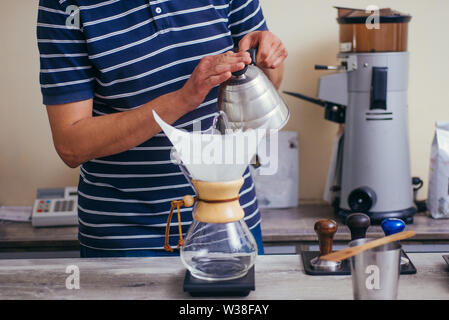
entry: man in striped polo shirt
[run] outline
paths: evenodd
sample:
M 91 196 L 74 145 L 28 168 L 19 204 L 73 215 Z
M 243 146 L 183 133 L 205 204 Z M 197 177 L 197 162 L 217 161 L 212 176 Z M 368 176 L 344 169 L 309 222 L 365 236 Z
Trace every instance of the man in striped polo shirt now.
M 153 109 L 167 122 L 180 129 L 191 130 L 194 122 L 201 124 L 202 131 L 209 128 L 217 111 L 218 85 L 229 78 L 232 72 L 240 70 L 251 61 L 247 49 L 258 48 L 258 64 L 278 88 L 282 79 L 283 63 L 287 53 L 281 41 L 268 31 L 258 0 L 105 0 L 40 0 L 37 27 L 37 34 L 41 65 L 40 80 L 44 103 L 47 107 L 55 147 L 62 160 L 71 167 L 81 166 L 78 190 L 79 239 L 82 257 L 115 256 L 145 256 L 168 255 L 163 249 L 165 227 L 171 201 L 194 192 L 177 165 L 170 161 L 171 144 L 156 123 L 152 115 Z M 240 192 L 240 201 L 245 213 L 245 221 L 255 237 L 259 248 L 259 254 L 263 252 L 259 209 L 250 173 L 247 169 L 244 175 L 245 182 Z M 182 228 L 185 233 L 192 220 L 191 208 L 183 208 Z M 179 237 L 173 232 L 169 243 L 176 244 Z M 237 46 L 240 52 L 232 52 Z

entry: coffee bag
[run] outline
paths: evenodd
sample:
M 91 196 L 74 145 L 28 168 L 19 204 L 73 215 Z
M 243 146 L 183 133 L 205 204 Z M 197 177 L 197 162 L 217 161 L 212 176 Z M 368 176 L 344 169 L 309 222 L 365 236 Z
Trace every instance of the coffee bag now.
M 430 215 L 434 218 L 449 218 L 449 122 L 437 122 L 435 134 L 432 145 L 431 152 L 430 170 L 428 196 L 427 204 Z

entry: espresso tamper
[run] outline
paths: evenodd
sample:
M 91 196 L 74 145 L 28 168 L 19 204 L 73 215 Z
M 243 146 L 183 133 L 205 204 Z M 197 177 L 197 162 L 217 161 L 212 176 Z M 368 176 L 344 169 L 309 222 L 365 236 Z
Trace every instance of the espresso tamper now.
M 333 237 L 337 230 L 337 224 L 334 220 L 328 219 L 320 219 L 314 224 L 314 229 L 318 236 L 319 241 L 320 253 L 318 257 L 313 258 L 310 262 L 313 269 L 327 271 L 334 271 L 338 270 L 341 266 L 341 262 L 321 260 L 319 257 L 328 254 L 332 252 Z
M 371 223 L 370 224 L 370 219 L 368 215 L 361 213 L 353 213 L 349 215 L 348 216 L 345 222 L 349 229 L 350 229 L 351 235 L 351 241 L 362 238 L 366 238 L 366 232 Z
M 381 226 L 386 236 L 401 232 L 405 229 L 405 224 L 403 220 L 396 218 L 387 218 L 382 221 Z M 405 257 L 401 257 L 401 265 L 404 265 L 409 264 L 410 261 L 406 258 Z

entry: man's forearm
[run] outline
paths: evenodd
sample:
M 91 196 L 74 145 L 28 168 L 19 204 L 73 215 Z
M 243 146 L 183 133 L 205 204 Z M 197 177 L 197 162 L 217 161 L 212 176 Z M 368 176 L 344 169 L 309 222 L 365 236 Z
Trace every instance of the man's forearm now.
M 56 148 L 64 162 L 71 167 L 75 167 L 89 160 L 122 152 L 130 149 L 144 142 L 158 133 L 160 129 L 153 117 L 152 110 L 155 110 L 167 123 L 173 123 L 183 115 L 189 111 L 187 103 L 183 98 L 179 91 L 167 94 L 149 102 L 139 108 L 123 112 L 94 117 L 87 117 L 76 122 L 66 127 L 63 134 L 53 134 Z M 65 141 L 58 141 L 58 137 L 63 140 Z

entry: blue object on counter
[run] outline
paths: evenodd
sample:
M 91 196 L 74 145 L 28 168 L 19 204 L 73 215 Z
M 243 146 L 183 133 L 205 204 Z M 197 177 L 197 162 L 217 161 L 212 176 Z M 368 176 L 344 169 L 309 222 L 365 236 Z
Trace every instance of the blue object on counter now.
M 383 220 L 381 224 L 381 226 L 386 236 L 387 236 L 401 232 L 405 229 L 405 224 L 403 220 L 396 218 L 388 218 L 384 220 Z

